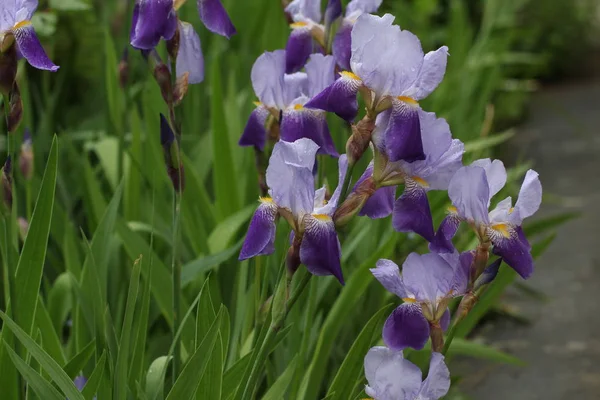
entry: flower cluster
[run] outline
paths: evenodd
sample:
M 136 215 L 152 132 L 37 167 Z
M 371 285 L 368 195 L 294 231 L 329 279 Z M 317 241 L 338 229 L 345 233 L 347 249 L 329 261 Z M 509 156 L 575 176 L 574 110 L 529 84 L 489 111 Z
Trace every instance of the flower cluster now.
M 445 46 L 425 54 L 417 36 L 393 24 L 395 18 L 388 14 L 380 17 L 369 14 L 377 9 L 381 1 L 352 1 L 343 20 L 340 1 L 329 1 L 323 24 L 319 1 L 295 0 L 285 9 L 295 20 L 286 49 L 260 55 L 252 70 L 252 82 L 258 100 L 240 140 L 241 146 L 253 146 L 258 155 L 272 151 L 265 173 L 268 196 L 261 197 L 259 206 L 252 219 L 240 255 L 242 259 L 273 253 L 277 219 L 283 216 L 292 230 L 286 266 L 292 275 L 302 263 L 313 275 L 333 275 L 343 284 L 340 244 L 337 231 L 357 215 L 378 218 L 391 217 L 395 231 L 416 233 L 429 242 L 430 254 L 410 253 L 401 268 L 390 260 L 379 260 L 371 273 L 385 288 L 403 301 L 385 321 L 382 337 L 386 347 L 371 348 L 365 359 L 366 393 L 376 399 L 438 399 L 446 394 L 450 386 L 448 370 L 444 363 L 445 342 L 444 333 L 453 319 L 455 324 L 474 306 L 480 293 L 496 276 L 503 260 L 525 279 L 534 271 L 530 247 L 521 227 L 523 219 L 534 214 L 540 206 L 542 191 L 537 172 L 528 170 L 515 205 L 509 196 L 488 213 L 492 197 L 504 187 L 507 178 L 503 162 L 484 159 L 463 166 L 464 144 L 452 136 L 448 122 L 421 108 L 418 101 L 430 95 L 441 82 L 445 73 L 448 51 Z M 326 188 L 315 189 L 315 158 L 318 153 L 338 156 L 325 119 L 325 112 L 334 113 L 352 124 L 352 133 L 346 144 L 346 154 L 339 156 L 338 186 L 328 200 Z M 452 205 L 440 226 L 435 230 L 427 193 L 430 189 L 447 191 Z M 433 347 L 428 377 L 422 382 L 421 370 L 402 357 L 404 348 L 422 349 L 430 339 Z M 478 240 L 476 248 L 460 253 L 451 242 L 463 220 L 472 228 Z M 352 169 L 370 147 L 374 158 L 353 185 Z M 359 94 L 366 105 L 366 114 L 357 122 Z M 449 304 L 455 297 L 463 297 L 458 309 L 452 317 Z M 334 76 L 335 65 L 344 70 Z M 490 264 L 490 253 L 498 256 Z

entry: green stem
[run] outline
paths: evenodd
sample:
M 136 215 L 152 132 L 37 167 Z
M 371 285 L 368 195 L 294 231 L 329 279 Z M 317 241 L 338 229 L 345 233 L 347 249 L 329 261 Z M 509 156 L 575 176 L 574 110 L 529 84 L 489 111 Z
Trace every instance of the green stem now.
M 342 189 L 342 191 L 338 204 L 343 204 L 348 194 L 350 184 L 352 179 L 352 175 L 355 164 L 353 163 L 349 164 L 343 184 Z
M 242 398 L 243 400 L 252 398 L 256 386 L 266 360 L 272 349 L 272 345 L 278 332 L 283 326 L 287 315 L 307 286 L 312 276 L 310 273 L 306 273 L 296 288 L 290 296 L 285 305 L 285 312 L 275 316 L 272 320 L 266 335 L 261 344 L 243 393 Z M 280 280 L 275 290 L 275 294 L 282 288 L 278 287 L 285 282 L 289 289 L 292 280 L 284 278 Z
M 457 328 L 459 322 L 462 321 L 462 318 L 453 323 L 448 332 L 446 336 L 444 346 L 442 351 L 442 355 L 446 355 L 455 336 Z
M 174 194 L 173 224 L 172 261 L 171 265 L 172 269 L 173 291 L 173 339 L 175 342 L 175 348 L 173 360 L 173 381 L 175 382 L 181 367 L 181 341 L 175 336 L 180 327 L 181 317 L 181 304 L 180 300 L 181 296 L 181 266 L 178 260 L 178 253 L 179 231 L 180 219 L 181 215 L 180 211 L 181 205 L 181 195 L 175 191 Z

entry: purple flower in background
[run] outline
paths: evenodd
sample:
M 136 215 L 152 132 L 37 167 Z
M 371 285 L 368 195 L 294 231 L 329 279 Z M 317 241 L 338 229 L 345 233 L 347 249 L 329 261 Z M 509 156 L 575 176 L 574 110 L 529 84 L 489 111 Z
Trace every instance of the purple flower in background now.
M 201 82 L 204 77 L 204 63 L 200 39 L 191 24 L 177 20 L 177 11 L 187 0 L 136 0 L 134 10 L 130 38 L 130 42 L 133 47 L 143 50 L 149 50 L 157 46 L 161 38 L 170 41 L 179 30 L 179 45 L 176 63 L 177 74 L 178 78 L 188 73 L 188 82 L 192 84 Z M 225 37 L 230 38 L 236 31 L 220 1 L 221 0 L 198 0 L 197 5 L 201 21 L 211 31 Z
M 60 68 L 54 64 L 47 56 L 37 36 L 31 23 L 31 19 L 38 6 L 38 0 L 4 0 L 0 2 L 0 46 L 3 47 L 11 44 L 13 39 L 9 36 L 13 36 L 17 47 L 18 53 L 28 61 L 30 65 L 38 69 L 56 71 Z M 2 47 L 2 51 L 7 50 Z
M 434 352 L 432 353 L 427 378 L 422 382 L 422 372 L 418 367 L 403 357 L 402 351 L 395 351 L 382 346 L 378 346 L 370 349 L 364 360 L 365 376 L 368 382 L 364 392 L 375 400 L 437 400 L 446 395 L 450 387 L 450 373 L 444 362 L 444 355 Z
M 469 276 L 469 270 L 474 253 L 468 252 L 460 254 L 456 252 L 443 254 L 430 253 L 422 255 L 411 253 L 404 262 L 401 276 L 397 265 L 389 260 L 382 259 L 377 262 L 377 267 L 370 270 L 376 278 L 388 291 L 403 299 L 404 303 L 397 307 L 386 321 L 383 330 L 383 339 L 386 345 L 392 349 L 399 350 L 409 347 L 421 350 L 430 336 L 430 323 L 439 323 L 444 331 L 447 327 L 450 317 L 447 307 L 449 302 L 453 297 L 463 295 L 467 288 Z
M 300 72 L 292 74 L 285 74 L 285 50 L 278 50 L 273 52 L 266 52 L 259 57 L 252 68 L 251 77 L 254 90 L 260 102 L 252 113 L 241 137 L 239 142 L 240 146 L 253 146 L 261 151 L 264 147 L 268 134 L 266 126 L 269 122 L 269 115 L 277 121 L 281 111 L 280 130 L 280 138 L 285 141 L 292 142 L 304 137 L 311 139 L 318 145 L 320 154 L 328 154 L 335 157 L 339 156 L 331 137 L 326 119 L 325 111 L 304 108 L 304 104 L 313 96 L 333 82 L 335 62 L 332 56 L 324 56 L 320 54 L 313 54 L 306 66 L 306 72 Z M 271 119 L 270 124 L 275 120 Z
M 464 150 L 464 145 L 460 140 L 452 138 L 449 126 L 443 118 L 437 118 L 434 113 L 429 113 L 419 110 L 418 112 L 425 159 L 409 163 L 405 161 L 385 162 L 376 174 L 381 186 L 367 201 L 361 210 L 360 215 L 366 215 L 372 218 L 381 218 L 386 217 L 393 211 L 393 226 L 397 231 L 406 232 L 415 232 L 431 242 L 434 238 L 433 223 L 426 192 L 430 190 L 447 190 L 449 182 L 453 175 L 462 165 L 462 157 Z M 389 114 L 384 113 L 378 117 L 373 137 L 373 141 L 384 161 L 393 151 L 393 147 L 399 145 L 392 138 L 388 138 L 383 134 L 387 129 L 389 122 Z M 405 187 L 402 195 L 395 201 L 396 185 L 399 183 L 404 183 Z M 373 164 L 371 164 L 356 184 L 373 175 Z
M 393 25 L 394 17 L 390 14 L 380 17 L 362 13 L 355 23 L 351 35 L 351 57 L 350 62 L 351 72 L 345 71 L 341 73 L 341 77 L 310 101 L 306 106 L 332 112 L 349 121 L 354 119 L 358 111 L 357 94 L 361 87 L 372 92 L 371 97 L 376 100 L 376 104 L 370 105 L 376 112 L 384 112 L 387 122 L 384 133 L 385 141 L 401 144 L 390 148 L 389 156 L 391 161 L 404 160 L 410 162 L 424 159 L 420 130 L 418 101 L 428 96 L 440 83 L 445 73 L 448 52 L 445 46 L 435 51 L 424 54 L 419 39 L 411 32 L 401 30 L 399 26 Z
M 260 198 L 260 204 L 251 221 L 239 258 L 241 260 L 273 252 L 277 217 L 284 217 L 301 240 L 300 251 L 300 260 L 310 272 L 316 275 L 332 275 L 343 283 L 340 261 L 341 254 L 340 245 L 332 218 L 337 206 L 348 163 L 344 154 L 339 159 L 339 179 L 338 186 L 328 203 L 325 198 L 325 187 L 315 191 L 313 170 L 318 147 L 311 139 L 301 138 L 292 143 L 281 141 L 275 144 L 266 173 L 266 179 L 270 197 Z
M 533 271 L 533 261 L 530 251 L 531 247 L 522 230 L 521 226 L 524 219 L 534 214 L 540 207 L 542 195 L 542 188 L 537 172 L 528 170 L 520 190 L 518 198 L 513 208 L 512 199 L 508 197 L 497 204 L 496 208 L 488 212 L 492 197 L 504 187 L 507 178 L 505 168 L 502 162 L 498 160 L 482 159 L 458 170 L 450 182 L 448 190 L 449 196 L 454 206 L 450 213 L 442 223 L 431 246 L 434 251 L 447 251 L 452 248 L 451 239 L 455 234 L 461 221 L 467 221 L 475 230 L 481 242 L 491 242 L 494 246 L 493 252 L 498 255 L 523 278 L 529 277 Z

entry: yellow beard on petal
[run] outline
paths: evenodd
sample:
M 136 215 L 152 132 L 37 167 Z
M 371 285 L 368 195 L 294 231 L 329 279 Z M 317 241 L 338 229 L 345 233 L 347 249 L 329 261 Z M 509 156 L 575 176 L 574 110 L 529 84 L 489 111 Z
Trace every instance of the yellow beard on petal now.
M 343 71 L 339 73 L 341 76 L 349 79 L 356 80 L 360 81 L 362 79 L 351 71 Z
M 416 299 L 412 298 L 402 298 L 403 302 L 406 303 L 411 303 L 411 304 L 416 302 Z
M 429 186 L 428 182 L 421 178 L 417 176 L 414 176 L 410 178 L 421 186 L 421 187 L 428 188 Z
M 327 221 L 331 220 L 331 217 L 329 215 L 323 214 L 313 214 L 312 216 L 318 220 L 323 221 Z
M 410 97 L 404 96 L 400 96 L 396 98 L 401 101 L 409 104 L 415 106 L 419 104 L 416 100 Z
M 31 25 L 31 22 L 28 20 L 23 21 L 19 22 L 13 26 L 12 30 L 16 30 L 20 28 L 22 28 L 26 26 Z
M 308 26 L 308 24 L 309 23 L 300 21 L 301 22 L 297 22 L 290 24 L 290 26 L 292 29 L 296 29 L 303 28 Z
M 273 203 L 273 199 L 271 197 L 265 196 L 267 197 L 259 197 L 259 201 L 262 203 Z
M 495 231 L 500 233 L 506 238 L 510 238 L 511 236 L 511 234 L 508 229 L 508 225 L 504 224 L 496 224 L 491 226 L 491 228 Z

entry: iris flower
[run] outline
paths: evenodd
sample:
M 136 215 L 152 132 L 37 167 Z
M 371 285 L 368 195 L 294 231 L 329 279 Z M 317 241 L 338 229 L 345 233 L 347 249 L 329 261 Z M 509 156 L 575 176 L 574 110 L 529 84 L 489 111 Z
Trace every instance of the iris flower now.
M 292 30 L 286 46 L 286 73 L 292 73 L 301 70 L 312 53 L 322 52 L 327 40 L 328 28 L 342 15 L 342 8 L 340 0 L 329 0 L 325 13 L 324 20 L 321 11 L 321 0 L 294 0 L 287 6 L 286 10 L 291 16 L 294 21 L 291 25 Z M 383 0 L 353 0 L 348 3 L 345 17 L 342 21 L 339 29 L 333 41 L 332 51 L 337 63 L 342 69 L 349 69 L 351 33 L 354 22 L 363 13 L 371 13 L 376 12 Z
M 402 351 L 395 351 L 382 346 L 378 346 L 370 349 L 364 360 L 365 375 L 368 383 L 365 389 L 366 394 L 376 400 L 437 400 L 446 395 L 450 387 L 450 373 L 444 362 L 444 356 L 437 352 L 432 353 L 427 378 L 422 382 L 422 372 L 418 367 L 403 357 Z
M 54 64 L 48 57 L 43 48 L 37 36 L 31 23 L 31 19 L 38 6 L 38 0 L 2 0 L 0 3 L 0 46 L 4 52 L 11 44 L 13 36 L 19 54 L 27 60 L 31 66 L 43 70 L 56 71 L 60 68 Z
M 313 170 L 318 147 L 311 139 L 301 138 L 292 143 L 280 141 L 275 144 L 266 173 L 266 180 L 269 187 L 269 197 L 260 198 L 260 204 L 251 221 L 239 258 L 241 261 L 258 255 L 271 254 L 274 250 L 277 217 L 281 216 L 286 219 L 301 242 L 300 249 L 300 260 L 313 275 L 333 275 L 343 284 L 342 272 L 340 263 L 341 251 L 332 216 L 337 207 L 347 167 L 347 161 L 344 154 L 339 159 L 339 179 L 338 186 L 328 202 L 325 198 L 326 189 L 322 188 L 315 191 Z
M 353 120 L 357 115 L 358 107 L 356 96 L 359 90 L 370 92 L 367 107 L 376 113 L 383 112 L 388 123 L 383 135 L 385 140 L 404 144 L 388 155 L 391 161 L 404 160 L 410 162 L 424 159 L 420 131 L 419 111 L 420 107 L 418 101 L 428 96 L 440 83 L 445 73 L 448 52 L 446 45 L 435 51 L 424 54 L 419 39 L 413 34 L 393 24 L 394 18 L 390 13 L 380 17 L 362 13 L 355 23 L 351 33 L 351 56 L 350 63 L 351 71 L 342 71 L 339 79 L 311 100 L 306 106 L 332 112 L 349 121 Z
M 418 110 L 425 159 L 410 163 L 403 161 L 390 162 L 387 156 L 397 151 L 396 147 L 404 145 L 396 142 L 394 137 L 386 138 L 384 134 L 389 123 L 389 114 L 382 114 L 378 117 L 373 136 L 373 141 L 382 159 L 380 169 L 376 174 L 381 186 L 367 201 L 359 214 L 373 218 L 385 218 L 393 211 L 393 226 L 397 231 L 406 232 L 412 231 L 418 233 L 429 241 L 433 240 L 434 235 L 432 218 L 426 192 L 430 190 L 446 190 L 453 175 L 462 165 L 464 146 L 460 140 L 452 138 L 449 126 L 443 118 L 437 118 L 435 114 Z M 357 183 L 357 187 L 365 179 L 373 175 L 373 164 L 371 164 Z M 404 193 L 395 201 L 396 185 L 404 182 Z
M 171 40 L 179 29 L 179 48 L 176 63 L 176 70 L 178 79 L 187 72 L 189 84 L 200 83 L 204 78 L 204 61 L 199 37 L 191 24 L 178 20 L 177 11 L 187 0 L 136 0 L 134 8 L 132 24 L 130 35 L 130 42 L 133 47 L 143 50 L 150 50 L 157 46 L 161 38 Z M 221 0 L 196 0 L 201 21 L 211 31 L 225 37 L 230 38 L 236 31 L 220 1 Z
M 530 252 L 531 247 L 521 228 L 524 219 L 534 214 L 540 207 L 542 196 L 542 188 L 537 171 L 528 170 L 520 190 L 518 198 L 513 208 L 511 196 L 506 198 L 498 203 L 495 209 L 488 212 L 492 197 L 500 191 L 505 185 L 507 177 L 505 167 L 500 160 L 481 159 L 474 162 L 469 166 L 463 167 L 456 172 L 449 184 L 448 193 L 453 205 L 449 213 L 440 226 L 431 245 L 432 249 L 439 252 L 448 251 L 452 248 L 451 240 L 456 233 L 461 221 L 466 221 L 476 232 L 481 242 L 490 242 L 494 245 L 493 252 L 498 255 L 523 278 L 529 277 L 533 271 L 533 259 Z
M 290 142 L 305 137 L 310 139 L 318 145 L 320 154 L 328 154 L 335 157 L 339 156 L 331 137 L 326 120 L 326 115 L 324 111 L 304 108 L 304 104 L 313 96 L 318 93 L 334 81 L 334 72 L 335 62 L 332 56 L 324 56 L 320 54 L 313 54 L 306 66 L 306 72 L 300 72 L 292 74 L 285 74 L 285 50 L 278 50 L 273 52 L 266 52 L 259 57 L 252 68 L 251 77 L 254 90 L 260 102 L 256 104 L 256 108 L 251 115 L 239 142 L 240 146 L 253 146 L 259 150 L 263 150 L 268 135 L 268 131 L 265 126 L 279 119 L 281 139 Z
M 383 330 L 383 339 L 386 345 L 394 350 L 401 350 L 407 347 L 422 349 L 430 335 L 430 323 L 439 323 L 444 331 L 448 327 L 450 316 L 447 306 L 453 297 L 462 296 L 466 292 L 469 279 L 469 271 L 473 257 L 473 252 L 467 252 L 460 254 L 455 252 L 442 254 L 430 253 L 422 255 L 414 253 L 409 254 L 404 263 L 401 276 L 397 265 L 392 261 L 383 259 L 378 261 L 376 268 L 370 270 L 376 279 L 383 285 L 385 289 L 401 298 L 405 302 L 395 309 L 385 322 Z

